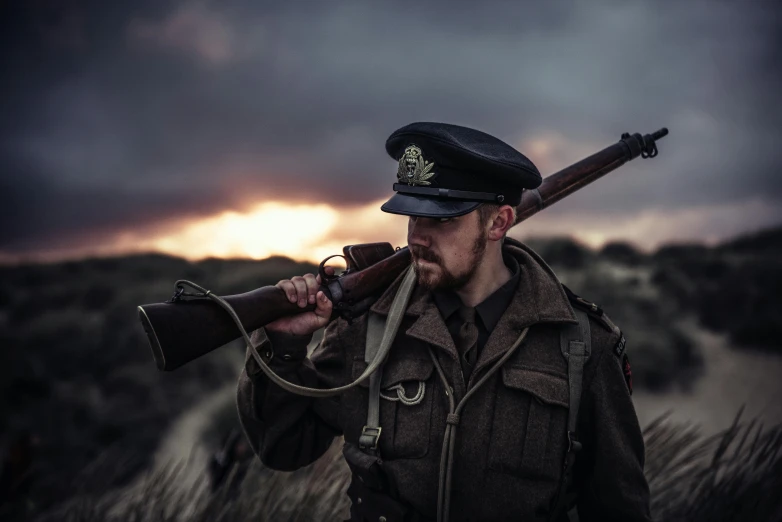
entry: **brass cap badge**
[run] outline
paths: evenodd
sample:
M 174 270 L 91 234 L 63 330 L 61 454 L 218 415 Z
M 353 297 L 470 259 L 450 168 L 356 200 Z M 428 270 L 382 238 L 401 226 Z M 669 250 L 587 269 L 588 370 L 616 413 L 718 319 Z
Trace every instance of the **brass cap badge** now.
M 431 185 L 430 181 L 426 181 L 436 176 L 435 172 L 430 172 L 434 166 L 434 162 L 428 162 L 424 160 L 421 149 L 414 145 L 411 145 L 406 148 L 404 153 L 399 160 L 399 165 L 397 174 L 399 182 L 408 184 L 412 186 L 419 185 Z

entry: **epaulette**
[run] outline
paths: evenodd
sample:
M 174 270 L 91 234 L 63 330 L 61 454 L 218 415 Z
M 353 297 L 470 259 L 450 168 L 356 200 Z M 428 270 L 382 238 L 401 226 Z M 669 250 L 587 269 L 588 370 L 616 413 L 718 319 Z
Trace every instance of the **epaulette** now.
M 628 356 L 625 352 L 626 344 L 626 339 L 620 330 L 608 317 L 598 305 L 582 298 L 571 291 L 568 287 L 563 284 L 563 288 L 571 304 L 586 312 L 591 317 L 610 332 L 618 334 L 619 337 L 611 352 L 616 356 L 620 363 L 628 390 L 631 396 L 633 391 L 632 378 L 632 372 Z
M 584 299 L 573 292 L 564 284 L 562 286 L 571 304 L 583 310 L 611 333 L 619 330 L 614 324 L 597 304 Z

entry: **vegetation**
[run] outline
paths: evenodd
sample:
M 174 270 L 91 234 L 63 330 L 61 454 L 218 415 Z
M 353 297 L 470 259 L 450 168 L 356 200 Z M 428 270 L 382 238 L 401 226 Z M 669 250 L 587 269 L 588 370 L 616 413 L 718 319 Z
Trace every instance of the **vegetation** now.
M 742 522 L 748 520 L 779 520 L 782 515 L 782 504 L 777 493 L 782 490 L 782 426 L 764 431 L 756 422 L 740 423 L 740 412 L 732 427 L 711 437 L 700 437 L 695 427 L 669 424 L 663 416 L 651 424 L 644 432 L 647 449 L 646 473 L 651 488 L 653 520 L 669 522 Z M 238 468 L 234 468 L 228 479 L 215 492 L 204 494 L 205 486 L 202 482 L 188 490 L 182 491 L 176 487 L 183 467 L 174 467 L 148 477 L 136 491 L 124 495 L 113 492 L 77 496 L 49 519 L 73 522 L 126 521 L 171 522 L 185 520 L 198 522 L 247 520 L 268 521 L 308 521 L 341 520 L 347 519 L 349 504 L 345 494 L 349 481 L 349 472 L 341 458 L 341 445 L 338 439 L 325 456 L 313 465 L 293 473 L 274 472 L 265 468 L 255 458 L 245 478 L 236 480 Z
M 160 254 L 46 264 L 0 267 L 0 471 L 0 518 L 20 510 L 29 516 L 58 512 L 66 504 L 77 521 L 75 499 L 87 499 L 92 520 L 111 490 L 125 489 L 150 467 L 152 456 L 174 419 L 209 394 L 235 380 L 243 357 L 239 345 L 219 350 L 172 373 L 157 372 L 136 315 L 136 305 L 170 298 L 176 278 L 190 279 L 220 294 L 231 294 L 274 283 L 283 278 L 316 270 L 315 266 L 278 257 L 261 261 L 212 259 L 194 263 Z M 626 335 L 636 387 L 660 392 L 673 387 L 686 390 L 703 369 L 701 349 L 689 336 L 681 320 L 694 317 L 704 326 L 729 335 L 735 345 L 779 353 L 782 324 L 782 303 L 778 291 L 782 286 L 782 229 L 742 238 L 713 248 L 700 245 L 668 246 L 648 255 L 627 244 L 612 244 L 597 252 L 569 239 L 533 240 L 527 242 L 549 262 L 563 281 L 578 294 L 599 304 Z M 254 470 L 242 484 L 252 484 L 252 500 L 277 498 L 257 494 L 328 476 L 329 487 L 339 484 L 329 467 L 271 479 L 268 470 Z M 233 500 L 219 505 L 221 509 L 257 509 Z M 148 478 L 157 485 L 176 480 L 176 469 L 169 475 Z M 311 492 L 303 504 L 318 505 Z M 144 496 L 144 505 L 161 507 Z M 261 503 L 266 513 L 273 513 L 269 503 Z

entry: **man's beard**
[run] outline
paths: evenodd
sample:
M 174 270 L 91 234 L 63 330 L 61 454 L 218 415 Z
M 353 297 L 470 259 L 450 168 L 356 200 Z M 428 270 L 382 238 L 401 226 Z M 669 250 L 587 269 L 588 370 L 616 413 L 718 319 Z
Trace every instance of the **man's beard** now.
M 433 252 L 411 245 L 410 249 L 413 255 L 413 265 L 416 272 L 418 285 L 429 290 L 458 290 L 464 287 L 472 278 L 477 270 L 480 261 L 486 249 L 488 234 L 479 232 L 473 243 L 472 258 L 466 271 L 460 274 L 455 274 L 445 269 L 441 258 Z M 422 265 L 417 261 L 421 259 L 436 264 L 438 268 L 428 265 Z

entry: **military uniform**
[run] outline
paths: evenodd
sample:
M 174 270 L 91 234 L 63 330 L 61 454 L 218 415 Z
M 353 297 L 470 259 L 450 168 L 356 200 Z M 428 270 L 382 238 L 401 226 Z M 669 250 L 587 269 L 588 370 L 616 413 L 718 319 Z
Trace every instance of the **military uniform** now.
M 277 470 L 295 470 L 320 458 L 337 436 L 344 435 L 346 457 L 353 473 L 351 520 L 435 520 L 438 514 L 438 485 L 442 482 L 443 440 L 447 425 L 459 424 L 453 443 L 449 506 L 451 521 L 551 520 L 556 505 L 576 506 L 581 521 L 650 521 L 648 487 L 643 473 L 644 445 L 623 368 L 624 338 L 619 330 L 599 308 L 567 291 L 544 261 L 524 244 L 505 238 L 502 254 L 514 277 L 477 309 L 483 334 L 477 361 L 467 382 L 449 325 L 454 298 L 415 286 L 380 377 L 379 422 L 381 429 L 375 452 L 359 442 L 367 422 L 371 394 L 367 382 L 333 398 L 314 399 L 291 394 L 270 383 L 249 354 L 238 384 L 238 407 L 241 421 L 252 448 L 266 465 Z M 330 323 L 319 346 L 307 357 L 308 338 L 258 330 L 252 336 L 259 353 L 274 353 L 268 364 L 280 376 L 293 383 L 320 388 L 343 386 L 355 380 L 367 367 L 365 353 L 370 317 L 385 318 L 401 285 L 404 273 L 384 292 L 367 313 L 350 322 L 340 318 Z M 572 405 L 568 361 L 562 351 L 562 329 L 580 324 L 576 310 L 587 311 L 590 353 L 580 376 L 580 401 L 576 427 L 578 451 L 566 495 L 561 493 L 564 460 L 572 446 L 567 416 Z M 490 187 L 476 185 L 460 192 L 495 194 Z M 457 417 L 448 401 L 458 403 L 470 392 Z M 457 201 L 442 205 L 449 212 L 462 212 Z M 526 336 L 512 354 L 507 351 L 527 328 Z M 414 202 L 404 201 L 405 212 L 412 212 Z M 500 366 L 491 370 L 504 356 L 509 357 Z M 566 520 L 563 509 L 558 520 Z

